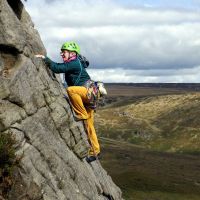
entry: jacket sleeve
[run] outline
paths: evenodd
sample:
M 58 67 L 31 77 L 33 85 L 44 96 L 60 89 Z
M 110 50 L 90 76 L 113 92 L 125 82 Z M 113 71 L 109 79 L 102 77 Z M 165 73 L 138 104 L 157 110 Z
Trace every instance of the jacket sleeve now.
M 44 61 L 48 66 L 54 73 L 66 73 L 68 71 L 69 67 L 68 68 L 68 63 L 57 63 L 51 60 L 50 58 L 46 57 L 45 57 Z

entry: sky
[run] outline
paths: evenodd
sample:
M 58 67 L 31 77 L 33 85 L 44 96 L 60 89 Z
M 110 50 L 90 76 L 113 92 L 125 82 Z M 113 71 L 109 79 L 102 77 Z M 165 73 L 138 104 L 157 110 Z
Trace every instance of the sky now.
M 60 55 L 60 48 L 63 43 L 67 41 L 74 41 L 78 43 L 81 49 L 81 54 L 87 57 L 90 62 L 88 71 L 92 79 L 107 82 L 160 83 L 192 83 L 200 83 L 200 0 L 99 0 L 29 0 L 23 3 L 32 18 L 35 25 L 47 50 L 47 55 L 53 60 L 57 62 L 62 62 Z

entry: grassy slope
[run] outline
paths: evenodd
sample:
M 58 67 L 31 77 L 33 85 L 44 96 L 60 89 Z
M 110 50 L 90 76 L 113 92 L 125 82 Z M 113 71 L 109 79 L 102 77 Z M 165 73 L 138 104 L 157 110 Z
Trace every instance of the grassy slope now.
M 200 176 L 199 169 L 200 163 L 199 156 L 195 155 L 183 155 L 171 153 L 163 153 L 151 151 L 142 148 L 138 148 L 138 146 L 129 144 L 124 142 L 118 142 L 109 139 L 101 138 L 102 150 L 103 157 L 101 162 L 113 179 L 122 190 L 126 200 L 135 200 L 133 199 L 142 200 L 200 200 Z
M 138 88 L 121 86 L 116 88 L 109 88 L 111 97 L 116 101 L 96 113 L 96 126 L 98 134 L 104 137 L 115 139 L 115 141 L 103 138 L 101 142 L 103 158 L 101 162 L 117 184 L 122 188 L 125 200 L 130 200 L 134 199 L 141 200 L 200 200 L 199 154 L 195 155 L 177 154 L 176 151 L 190 152 L 194 153 L 200 151 L 200 113 L 199 109 L 200 101 L 200 93 L 187 93 L 189 91 L 153 88 Z M 138 145 L 132 144 L 138 144 L 144 148 L 138 148 Z M 172 153 L 164 153 L 167 151 Z M 147 147 L 152 150 L 147 150 Z
M 133 103 L 126 105 L 126 102 L 122 102 L 120 107 L 118 103 L 98 111 L 96 115 L 96 124 L 97 130 L 102 136 L 141 145 L 153 149 L 172 152 L 180 151 L 191 152 L 195 152 L 200 150 L 200 93 L 189 93 L 185 94 L 175 94 L 138 98 L 133 100 Z

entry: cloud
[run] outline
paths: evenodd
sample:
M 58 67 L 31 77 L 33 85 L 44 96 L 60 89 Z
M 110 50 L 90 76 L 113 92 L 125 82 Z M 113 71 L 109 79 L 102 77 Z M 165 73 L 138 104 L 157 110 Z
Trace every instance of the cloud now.
M 107 82 L 113 82 L 118 83 L 116 82 L 125 83 L 129 82 L 140 83 L 144 83 L 149 82 L 158 83 L 162 82 L 173 83 L 199 83 L 200 81 L 200 66 L 197 66 L 191 69 L 187 69 L 171 70 L 172 69 L 166 70 L 134 70 L 130 69 L 126 70 L 121 68 L 113 69 L 88 69 L 92 79 Z
M 182 81 L 176 77 L 183 76 L 189 80 L 192 79 L 185 73 L 188 73 L 187 69 L 191 69 L 199 65 L 200 51 L 200 16 L 198 11 L 180 8 L 174 9 L 167 7 L 144 6 L 125 6 L 121 3 L 115 3 L 118 1 L 104 0 L 99 0 L 95 1 L 89 0 L 79 0 L 75 1 L 69 0 L 64 1 L 52 0 L 36 0 L 26 2 L 26 7 L 31 15 L 36 27 L 40 33 L 49 55 L 55 60 L 60 61 L 59 54 L 60 48 L 63 42 L 70 40 L 77 41 L 81 47 L 82 52 L 90 61 L 91 65 L 91 69 L 98 69 L 102 72 L 102 76 L 105 75 L 101 70 L 120 69 L 124 69 L 134 71 L 143 70 L 145 73 L 138 74 L 138 77 L 148 76 L 148 73 L 155 71 L 160 72 L 170 70 L 174 73 L 169 75 L 176 80 Z M 147 80 L 160 80 L 159 77 L 166 78 L 162 81 L 168 80 L 167 77 L 155 72 L 155 79 L 151 78 Z M 114 80 L 111 76 L 109 80 Z M 179 75 L 175 72 L 179 71 Z M 149 77 L 153 77 L 150 73 Z M 141 78 L 141 81 L 145 80 Z

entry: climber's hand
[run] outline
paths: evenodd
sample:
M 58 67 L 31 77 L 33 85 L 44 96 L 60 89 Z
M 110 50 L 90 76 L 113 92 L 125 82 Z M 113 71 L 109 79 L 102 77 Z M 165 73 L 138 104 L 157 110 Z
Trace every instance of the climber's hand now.
M 35 57 L 44 59 L 46 57 L 44 55 L 38 54 L 39 55 L 35 55 Z

